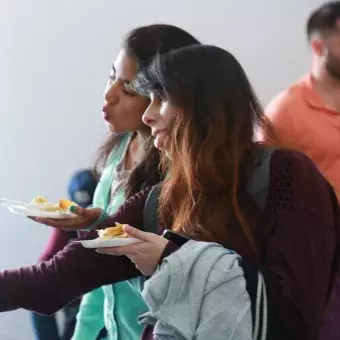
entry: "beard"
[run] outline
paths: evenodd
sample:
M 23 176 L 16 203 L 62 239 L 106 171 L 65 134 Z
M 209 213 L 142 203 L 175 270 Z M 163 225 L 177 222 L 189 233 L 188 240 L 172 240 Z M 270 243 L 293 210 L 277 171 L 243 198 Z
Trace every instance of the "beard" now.
M 340 58 L 336 57 L 333 53 L 329 52 L 329 54 L 327 58 L 326 65 L 325 65 L 328 72 L 332 77 L 339 81 L 340 81 Z

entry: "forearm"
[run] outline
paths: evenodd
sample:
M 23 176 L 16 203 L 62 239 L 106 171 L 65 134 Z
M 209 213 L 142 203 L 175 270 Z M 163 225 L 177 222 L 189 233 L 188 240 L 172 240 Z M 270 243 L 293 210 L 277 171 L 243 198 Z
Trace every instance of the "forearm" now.
M 159 260 L 159 264 L 158 262 L 159 266 L 165 258 L 169 256 L 180 248 L 179 246 L 175 244 L 172 240 L 169 240 Z
M 149 192 L 153 188 L 149 187 L 131 197 L 119 208 L 115 214 L 108 216 L 104 219 L 102 223 L 98 224 L 96 228 L 99 229 L 103 229 L 109 226 L 114 226 L 116 222 L 123 224 L 128 224 L 140 230 L 144 230 L 143 221 L 144 205 Z
M 53 229 L 43 252 L 39 258 L 39 261 L 47 261 L 51 259 L 54 255 L 65 247 L 69 242 L 71 238 L 72 233 L 69 232 L 61 229 Z
M 73 242 L 47 262 L 42 262 L 38 265 L 0 273 L 0 312 L 19 308 L 30 309 L 45 314 L 53 313 L 76 298 L 100 286 L 126 280 L 141 275 L 132 262 L 125 256 L 118 257 L 99 254 L 93 249 L 83 248 L 81 244 Z M 130 198 L 111 218 L 112 221 L 108 220 L 106 225 L 115 222 L 125 223 L 143 229 L 143 211 L 146 198 L 149 191 L 145 190 Z M 97 237 L 96 231 L 90 231 L 85 239 L 93 239 Z
M 33 266 L 21 268 L 17 270 L 11 270 L 0 273 L 0 311 L 7 311 L 22 308 L 32 310 L 44 314 L 52 314 L 75 299 L 87 292 L 103 285 L 126 280 L 141 275 L 132 263 L 125 257 L 116 257 L 103 255 L 96 253 L 94 249 L 88 249 L 84 248 L 78 243 L 73 243 L 60 252 L 49 261 Z

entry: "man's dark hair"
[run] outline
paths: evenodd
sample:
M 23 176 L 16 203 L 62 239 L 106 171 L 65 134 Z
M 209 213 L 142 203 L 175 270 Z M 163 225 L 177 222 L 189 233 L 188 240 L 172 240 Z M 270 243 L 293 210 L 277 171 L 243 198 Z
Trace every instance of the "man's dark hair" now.
M 324 4 L 315 10 L 310 16 L 307 23 L 307 31 L 308 39 L 311 39 L 312 35 L 316 33 L 323 35 L 327 34 L 336 29 L 340 27 L 337 27 L 337 22 L 340 18 L 340 1 L 331 1 L 333 2 L 328 2 Z

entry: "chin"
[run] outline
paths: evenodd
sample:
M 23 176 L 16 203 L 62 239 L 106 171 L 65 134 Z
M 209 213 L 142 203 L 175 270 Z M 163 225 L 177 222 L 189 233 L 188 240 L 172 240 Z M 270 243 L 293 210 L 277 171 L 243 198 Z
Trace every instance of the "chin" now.
M 120 133 L 120 131 L 117 131 L 117 130 L 111 123 L 107 122 L 106 124 L 107 126 L 107 130 L 108 128 L 109 132 L 114 133 Z

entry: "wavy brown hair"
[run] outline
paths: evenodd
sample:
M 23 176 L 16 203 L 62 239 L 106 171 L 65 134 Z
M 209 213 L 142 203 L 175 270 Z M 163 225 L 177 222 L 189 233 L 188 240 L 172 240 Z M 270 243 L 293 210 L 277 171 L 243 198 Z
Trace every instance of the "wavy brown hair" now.
M 190 34 L 184 30 L 175 26 L 163 24 L 155 24 L 151 25 L 138 27 L 129 32 L 126 36 L 123 42 L 122 47 L 130 57 L 134 59 L 137 63 L 139 70 L 142 70 L 148 66 L 156 55 L 168 52 L 173 49 L 196 44 L 200 44 L 200 42 Z M 158 170 L 159 164 L 159 151 L 154 146 L 151 137 L 144 145 L 144 158 L 132 172 L 126 186 L 126 195 L 128 198 L 145 186 L 153 185 L 157 183 L 161 180 L 161 176 Z M 99 148 L 94 167 L 95 174 L 99 177 L 104 167 L 113 148 L 121 142 L 122 135 L 116 134 L 111 134 L 105 143 Z
M 163 165 L 169 176 L 162 188 L 159 210 L 160 217 L 165 225 L 172 225 L 173 230 L 180 231 L 195 239 L 210 241 L 228 241 L 228 225 L 234 215 L 237 219 L 249 241 L 256 248 L 252 233 L 239 204 L 238 195 L 240 185 L 246 181 L 255 164 L 255 149 L 260 146 L 254 142 L 254 132 L 257 127 L 272 132 L 271 137 L 275 138 L 271 125 L 265 117 L 261 106 L 242 67 L 232 54 L 218 47 L 201 45 L 183 48 L 157 57 L 149 68 L 141 72 L 135 85 L 140 90 L 153 93 L 163 98 L 179 109 L 179 113 L 172 123 L 168 154 L 170 160 L 163 158 Z

